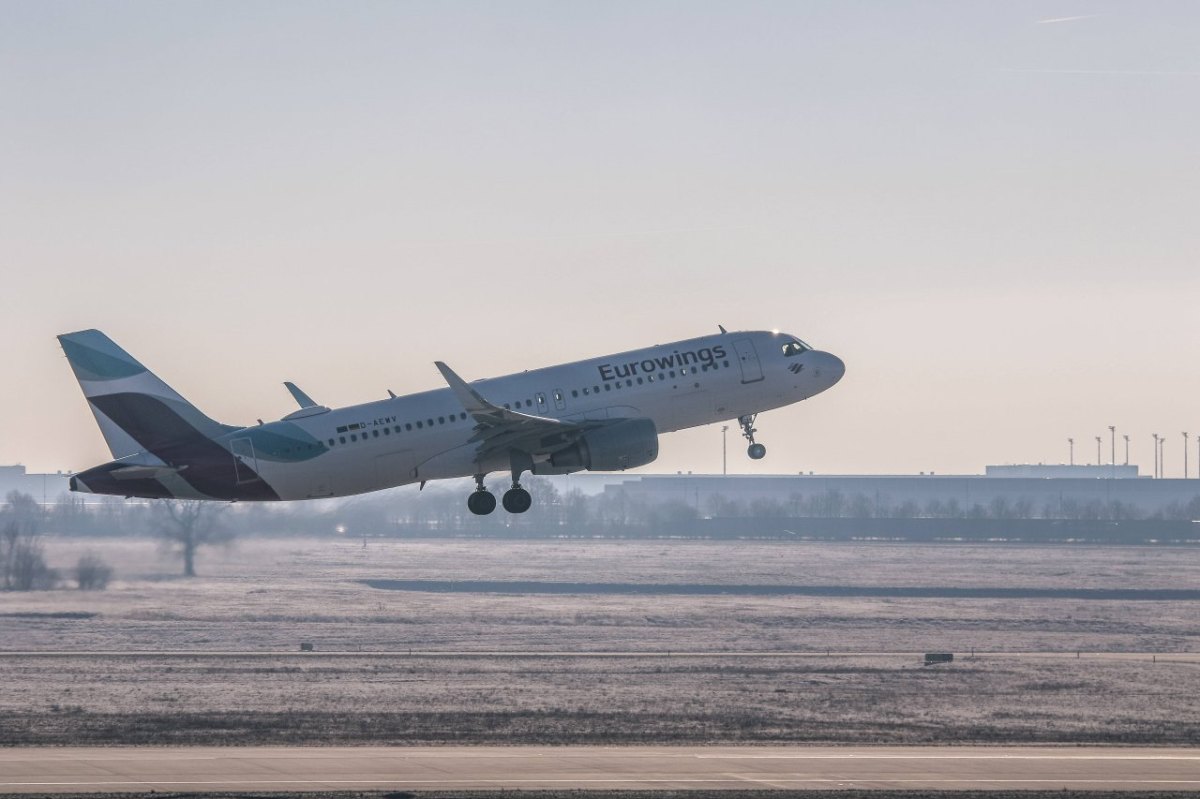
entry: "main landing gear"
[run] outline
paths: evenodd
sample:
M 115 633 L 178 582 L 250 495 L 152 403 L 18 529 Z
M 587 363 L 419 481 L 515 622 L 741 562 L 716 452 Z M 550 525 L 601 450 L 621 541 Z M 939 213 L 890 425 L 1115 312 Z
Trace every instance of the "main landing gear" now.
M 519 485 L 520 473 L 525 470 L 514 466 L 512 487 L 502 495 L 502 504 L 507 513 L 520 514 L 529 510 L 532 504 L 532 498 L 528 491 Z M 494 495 L 484 487 L 483 482 L 485 475 L 479 474 L 475 476 L 477 488 L 468 498 L 468 508 L 471 513 L 478 515 L 488 515 L 494 511 L 497 503 Z
M 477 488 L 468 498 L 467 506 L 470 512 L 476 515 L 487 515 L 493 512 L 497 503 L 495 496 L 483 486 L 483 481 L 484 475 L 475 475 Z
M 749 445 L 747 451 L 748 456 L 754 460 L 759 460 L 766 456 L 766 447 L 762 444 L 756 442 L 754 436 L 757 431 L 753 426 L 757 414 L 739 416 L 738 422 L 742 429 L 744 438 L 748 439 Z
M 518 514 L 526 512 L 531 506 L 532 502 L 532 498 L 528 491 L 516 484 L 503 495 L 502 501 L 504 509 L 511 513 Z

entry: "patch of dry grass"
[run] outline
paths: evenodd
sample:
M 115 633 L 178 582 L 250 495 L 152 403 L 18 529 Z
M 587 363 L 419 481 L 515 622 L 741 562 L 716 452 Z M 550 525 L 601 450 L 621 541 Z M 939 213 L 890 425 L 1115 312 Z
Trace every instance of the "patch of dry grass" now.
M 922 599 L 716 596 L 432 594 L 373 590 L 358 581 L 377 578 L 863 585 L 1171 588 L 1200 586 L 1200 551 L 1190 549 L 705 542 L 467 541 L 351 543 L 350 541 L 251 542 L 206 554 L 193 581 L 169 576 L 170 565 L 148 541 L 86 542 L 117 567 L 116 579 L 105 592 L 66 591 L 0 595 L 0 648 L 81 652 L 71 657 L 37 659 L 0 656 L 0 743 L 490 742 L 494 743 L 792 741 L 909 743 L 1031 741 L 1200 744 L 1200 665 L 1103 660 L 981 658 L 923 670 L 912 657 L 550 658 L 293 657 L 302 639 L 322 650 L 587 651 L 727 652 L 1114 651 L 1179 652 L 1197 649 L 1200 621 L 1196 603 L 1091 601 L 1059 599 Z M 207 658 L 91 658 L 86 650 L 241 650 L 282 656 Z M 81 543 L 50 541 L 51 565 L 73 562 Z

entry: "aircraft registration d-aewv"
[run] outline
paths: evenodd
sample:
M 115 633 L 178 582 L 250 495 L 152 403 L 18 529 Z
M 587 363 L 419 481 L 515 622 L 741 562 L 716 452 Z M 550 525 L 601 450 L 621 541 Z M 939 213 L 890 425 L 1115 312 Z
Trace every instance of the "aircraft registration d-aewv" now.
M 832 387 L 845 374 L 843 361 L 790 335 L 764 331 L 729 333 L 722 328 L 719 334 L 468 383 L 442 362 L 435 363 L 448 387 L 336 409 L 321 406 L 292 383 L 284 383 L 300 407 L 278 421 L 246 427 L 221 424 L 200 411 L 101 332 L 91 329 L 58 337 L 115 460 L 72 476 L 73 491 L 129 497 L 249 501 L 275 501 L 344 496 L 437 479 L 475 477 L 477 487 L 467 501 L 473 514 L 491 514 L 497 499 L 483 484 L 489 472 L 510 472 L 512 484 L 501 500 L 507 512 L 522 513 L 531 506 L 531 495 L 520 486 L 521 474 L 554 475 L 586 470 L 617 471 L 649 464 L 658 457 L 658 435 L 736 418 L 749 444 L 748 457 L 760 460 L 767 450 L 754 439 L 756 414 L 802 401 Z

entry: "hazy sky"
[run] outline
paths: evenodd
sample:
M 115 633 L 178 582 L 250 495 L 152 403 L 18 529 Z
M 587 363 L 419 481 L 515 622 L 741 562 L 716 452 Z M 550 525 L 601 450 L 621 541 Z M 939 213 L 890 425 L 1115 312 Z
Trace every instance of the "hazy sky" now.
M 279 417 L 295 408 L 281 381 L 290 378 L 322 403 L 343 405 L 441 385 L 435 358 L 473 379 L 731 328 L 783 328 L 845 358 L 848 376 L 829 393 L 758 419 L 768 458 L 752 465 L 731 432 L 730 472 L 978 472 L 985 463 L 1063 461 L 1072 435 L 1079 460 L 1095 459 L 1094 437 L 1112 424 L 1133 436 L 1133 459 L 1150 471 L 1151 432 L 1167 434 L 1168 475 L 1182 470 L 1180 430 L 1200 433 L 1200 10 L 1196 2 L 476 2 L 30 2 L 0 2 L 0 333 L 5 364 L 0 403 L 0 463 L 23 462 L 35 469 L 82 469 L 110 458 L 54 337 L 57 333 L 98 326 L 210 415 L 232 424 Z M 720 470 L 720 426 L 666 436 L 654 471 Z

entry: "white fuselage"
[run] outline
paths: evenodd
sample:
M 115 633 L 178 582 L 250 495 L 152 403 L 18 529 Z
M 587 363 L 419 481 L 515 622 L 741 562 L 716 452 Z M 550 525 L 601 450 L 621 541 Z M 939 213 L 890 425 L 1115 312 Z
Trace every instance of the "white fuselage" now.
M 749 415 L 799 402 L 829 387 L 841 377 L 844 368 L 836 357 L 813 349 L 786 356 L 780 345 L 795 340 L 791 336 L 762 331 L 719 334 L 473 382 L 469 385 L 492 404 L 530 415 L 565 420 L 624 418 L 649 418 L 661 434 Z M 430 480 L 469 476 L 508 468 L 507 462 L 477 463 L 477 444 L 471 441 L 477 426 L 449 387 L 337 409 L 312 409 L 257 428 L 264 433 L 293 426 L 329 447 L 318 457 L 295 461 L 270 459 L 245 452 L 244 456 L 284 500 L 349 495 Z

